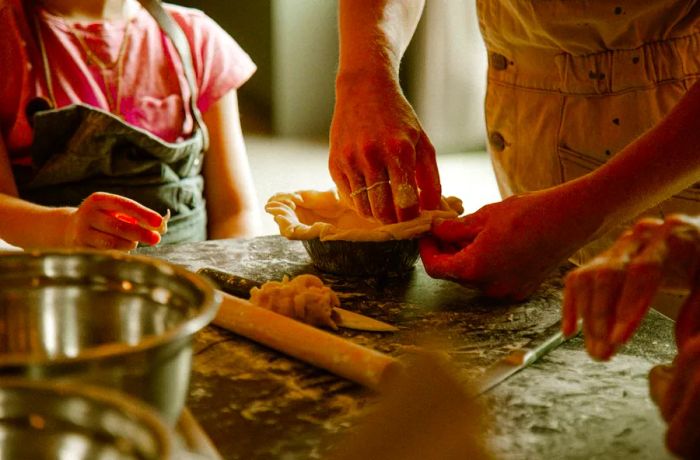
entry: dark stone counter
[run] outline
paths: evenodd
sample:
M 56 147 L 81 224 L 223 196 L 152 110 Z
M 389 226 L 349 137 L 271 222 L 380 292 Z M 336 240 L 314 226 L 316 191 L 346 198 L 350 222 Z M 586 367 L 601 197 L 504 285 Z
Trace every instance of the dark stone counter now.
M 161 258 L 194 270 L 211 267 L 261 281 L 307 273 L 319 274 L 339 295 L 343 307 L 386 321 L 401 328 L 398 333 L 374 333 L 340 330 L 341 336 L 396 356 L 407 348 L 438 338 L 458 366 L 464 380 L 478 376 L 486 366 L 560 319 L 561 277 L 566 268 L 548 280 L 527 303 L 501 304 L 479 296 L 477 292 L 450 282 L 429 278 L 419 262 L 413 272 L 403 278 L 382 280 L 373 278 L 351 279 L 317 273 L 300 243 L 273 236 L 244 240 L 228 240 L 141 249 L 139 253 Z M 631 344 L 610 363 L 595 363 L 586 356 L 581 339 L 573 339 L 529 368 L 507 380 L 486 396 L 495 417 L 492 447 L 499 458 L 633 458 L 648 459 L 671 458 L 663 446 L 664 424 L 648 397 L 646 375 L 653 364 L 670 361 L 675 353 L 671 320 L 652 312 Z M 188 406 L 226 459 L 293 459 L 320 458 L 373 402 L 376 396 L 356 385 L 261 346 L 212 325 L 197 335 Z

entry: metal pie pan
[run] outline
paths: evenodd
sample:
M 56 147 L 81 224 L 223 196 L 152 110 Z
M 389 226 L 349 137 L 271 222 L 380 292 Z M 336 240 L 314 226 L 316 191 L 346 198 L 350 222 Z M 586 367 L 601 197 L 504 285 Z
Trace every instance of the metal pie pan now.
M 338 240 L 322 241 L 317 238 L 302 241 L 302 242 L 314 265 L 319 271 L 340 275 L 357 277 L 366 276 L 380 277 L 385 276 L 401 276 L 410 272 L 414 267 L 419 255 L 418 239 L 396 240 L 390 240 L 377 242 L 371 241 L 350 241 Z

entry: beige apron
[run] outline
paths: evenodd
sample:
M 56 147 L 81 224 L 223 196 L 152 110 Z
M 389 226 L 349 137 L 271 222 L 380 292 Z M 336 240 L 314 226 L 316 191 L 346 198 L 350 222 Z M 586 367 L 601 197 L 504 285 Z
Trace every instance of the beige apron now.
M 700 2 L 688 0 L 616 0 L 477 0 L 480 25 L 489 55 L 488 85 L 485 108 L 490 153 L 502 196 L 547 188 L 578 177 L 594 170 L 663 118 L 700 76 Z M 676 212 L 700 214 L 700 183 L 648 210 L 645 214 L 660 217 Z M 582 249 L 572 260 L 579 263 L 604 250 L 628 223 L 622 222 L 618 229 Z

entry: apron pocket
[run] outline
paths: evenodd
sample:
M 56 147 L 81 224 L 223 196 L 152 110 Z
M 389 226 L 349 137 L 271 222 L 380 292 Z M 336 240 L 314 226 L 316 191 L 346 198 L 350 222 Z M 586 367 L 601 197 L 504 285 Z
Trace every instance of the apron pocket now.
M 662 218 L 673 213 L 681 213 L 693 215 L 700 215 L 700 181 L 692 186 L 672 196 L 644 213 L 645 216 L 658 217 Z M 605 164 L 599 160 L 588 155 L 574 151 L 561 145 L 558 149 L 562 170 L 562 176 L 564 181 L 569 181 L 577 178 L 589 173 Z
M 558 151 L 561 168 L 563 182 L 567 182 L 587 174 L 603 165 L 605 163 L 598 159 L 582 153 L 576 152 L 564 146 L 559 146 Z

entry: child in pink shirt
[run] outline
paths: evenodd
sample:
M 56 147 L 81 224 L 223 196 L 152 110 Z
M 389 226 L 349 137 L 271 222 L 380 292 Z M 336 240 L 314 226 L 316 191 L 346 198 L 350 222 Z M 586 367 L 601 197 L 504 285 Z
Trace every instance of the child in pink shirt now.
M 206 203 L 207 235 L 210 239 L 249 235 L 254 231 L 257 216 L 253 188 L 238 117 L 236 90 L 255 72 L 255 66 L 249 57 L 226 32 L 200 11 L 166 4 L 165 9 L 183 31 L 191 54 L 197 107 L 190 106 L 191 91 L 185 74 L 184 63 L 173 44 L 148 11 L 134 0 L 47 0 L 32 2 L 0 0 L 0 117 L 0 238 L 20 247 L 73 246 L 130 249 L 140 242 L 151 244 L 158 242 L 161 236 L 153 228 L 159 226 L 165 209 L 152 209 L 116 193 L 94 193 L 72 206 L 44 206 L 28 202 L 23 195 L 18 171 L 36 169 L 36 151 L 32 155 L 33 127 L 34 114 L 44 109 L 54 110 L 80 104 L 105 112 L 134 128 L 140 147 L 155 137 L 161 144 L 156 149 L 174 148 L 191 138 L 197 126 L 193 110 L 201 113 L 209 135 L 209 147 L 202 159 L 203 195 L 200 201 Z M 110 161 L 117 162 L 123 153 L 110 152 Z M 184 180 L 198 171 L 196 167 L 177 179 Z M 121 134 L 115 133 L 112 143 L 120 143 Z

